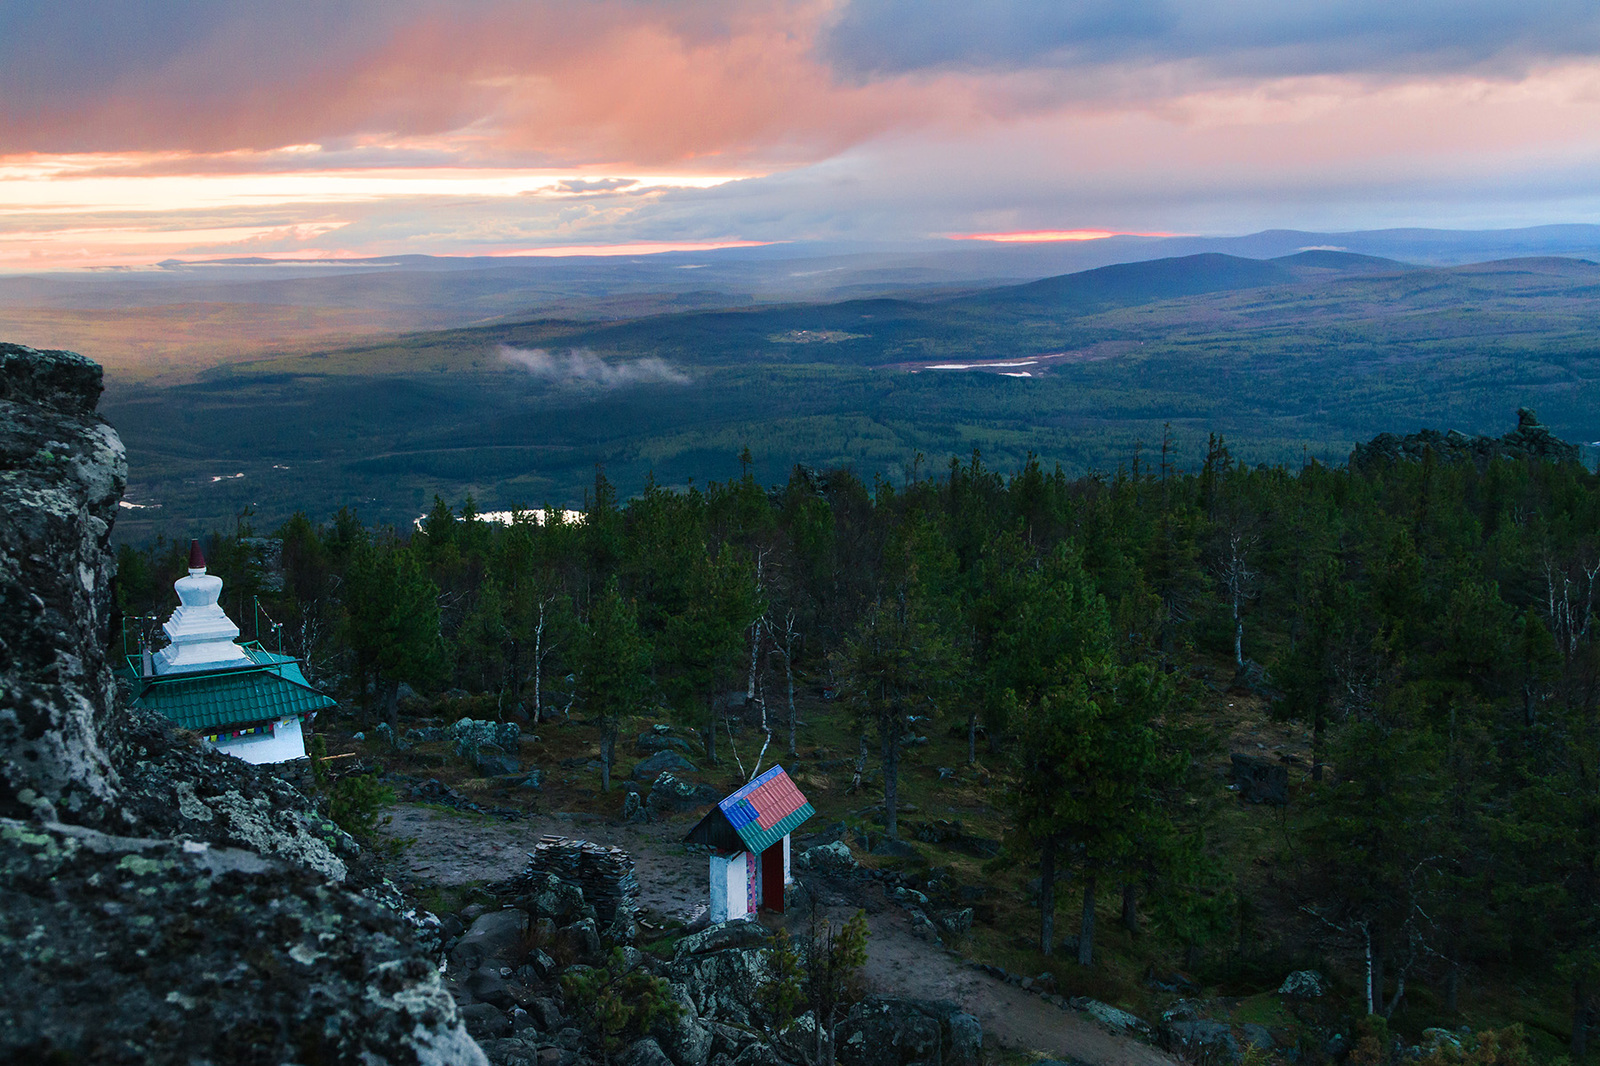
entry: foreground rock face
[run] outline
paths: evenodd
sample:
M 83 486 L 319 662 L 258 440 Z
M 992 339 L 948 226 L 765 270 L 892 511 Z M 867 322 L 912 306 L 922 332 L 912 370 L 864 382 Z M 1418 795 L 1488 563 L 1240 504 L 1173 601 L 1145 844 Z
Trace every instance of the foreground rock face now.
M 100 367 L 76 354 L 0 344 L 0 816 L 28 817 L 40 802 L 71 814 L 115 802 L 119 783 L 108 752 L 114 741 L 113 688 L 104 653 L 112 560 L 108 550 L 111 526 L 126 482 L 126 459 L 121 440 L 94 412 L 102 388 Z
M 304 868 L 246 851 L 187 841 L 118 837 L 85 827 L 0 820 L 0 890 L 8 902 L 0 911 L 0 1001 L 7 1004 L 3 1042 L 11 1061 L 49 1061 L 53 1051 L 65 1061 L 255 1063 L 361 1061 L 452 1064 L 482 1062 L 482 1053 L 457 1023 L 457 1011 L 432 962 L 416 949 L 411 928 L 398 916 Z
M 94 415 L 101 370 L 77 355 L 0 345 L 0 899 L 0 1061 L 187 1063 L 382 1062 L 473 1066 L 487 1061 L 467 1032 L 418 927 L 394 891 L 363 870 L 360 850 L 285 782 L 231 757 L 201 750 L 162 719 L 119 709 L 106 656 L 111 526 L 125 481 L 125 456 L 117 435 Z

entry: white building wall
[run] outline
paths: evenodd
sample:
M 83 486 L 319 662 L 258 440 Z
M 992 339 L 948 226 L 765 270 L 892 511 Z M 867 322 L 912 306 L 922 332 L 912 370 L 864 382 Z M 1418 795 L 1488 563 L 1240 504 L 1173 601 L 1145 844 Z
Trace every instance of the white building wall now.
M 303 758 L 307 755 L 299 717 L 280 719 L 275 724 L 273 733 L 246 737 L 218 739 L 215 746 L 218 750 L 255 764 L 277 763 Z
M 785 886 L 793 883 L 791 855 L 791 838 L 790 834 L 785 834 L 782 840 L 783 848 L 783 876 Z
M 710 877 L 710 920 L 714 924 L 748 917 L 748 885 L 749 871 L 747 865 L 748 853 L 743 851 L 732 856 L 713 852 L 710 857 L 709 869 Z

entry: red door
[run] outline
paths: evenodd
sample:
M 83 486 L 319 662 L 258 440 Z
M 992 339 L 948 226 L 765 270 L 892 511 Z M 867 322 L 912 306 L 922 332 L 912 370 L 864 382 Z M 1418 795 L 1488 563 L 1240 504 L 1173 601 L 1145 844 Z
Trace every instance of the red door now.
M 784 842 L 780 839 L 761 853 L 762 907 L 781 913 L 784 911 Z

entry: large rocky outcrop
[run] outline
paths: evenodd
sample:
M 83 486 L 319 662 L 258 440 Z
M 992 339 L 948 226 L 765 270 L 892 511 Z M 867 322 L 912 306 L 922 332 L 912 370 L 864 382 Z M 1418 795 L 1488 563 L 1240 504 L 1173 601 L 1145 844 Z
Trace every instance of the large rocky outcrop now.
M 1427 429 L 1402 436 L 1384 432 L 1366 444 L 1357 444 L 1350 457 L 1350 467 L 1359 470 L 1393 462 L 1419 462 L 1430 452 L 1437 460 L 1448 462 L 1470 461 L 1482 468 L 1493 458 L 1499 457 L 1554 462 L 1579 462 L 1579 448 L 1554 436 L 1531 409 L 1518 409 L 1518 425 L 1514 430 L 1498 438 L 1466 435 L 1454 430 L 1443 432 Z
M 0 344 L 0 816 L 28 817 L 36 805 L 47 804 L 66 813 L 103 809 L 117 800 L 118 779 L 109 753 L 114 742 L 113 687 L 105 656 L 112 558 L 108 550 L 110 531 L 126 480 L 126 456 L 119 437 L 94 413 L 102 387 L 100 367 L 73 353 Z
M 307 1062 L 480 1064 L 486 1061 L 443 985 L 417 916 L 366 867 L 355 843 L 321 818 L 303 795 L 268 772 L 196 746 L 162 719 L 120 709 L 106 656 L 111 557 L 107 546 L 127 471 L 121 441 L 94 413 L 101 386 L 100 368 L 79 356 L 0 344 L 0 899 L 0 1061 L 251 1063 Z

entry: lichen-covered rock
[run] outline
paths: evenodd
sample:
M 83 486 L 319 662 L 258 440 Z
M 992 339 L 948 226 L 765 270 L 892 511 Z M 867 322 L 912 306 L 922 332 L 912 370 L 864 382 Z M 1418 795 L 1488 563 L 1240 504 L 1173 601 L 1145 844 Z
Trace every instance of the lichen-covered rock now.
M 373 1061 L 450 1064 L 486 1062 L 465 1030 L 432 962 L 417 950 L 402 918 L 304 868 L 247 851 L 195 842 L 117 837 L 85 826 L 0 820 L 0 1002 L 8 1005 L 0 1032 L 0 1059 L 117 1062 L 218 1062 L 271 1065 L 289 1061 Z
M 77 355 L 0 345 L 0 900 L 0 1061 L 277 1064 L 287 1062 L 486 1063 L 438 977 L 438 920 L 416 911 L 374 869 L 351 838 L 326 820 L 294 786 L 261 768 L 198 746 L 161 716 L 121 708 L 106 657 L 110 530 L 125 478 L 125 457 L 116 433 L 94 416 L 101 370 Z
M 711 1054 L 713 1037 L 710 1027 L 699 1018 L 692 999 L 684 985 L 673 985 L 670 990 L 679 1007 L 679 1014 L 674 1020 L 659 1019 L 650 1033 L 675 1066 L 706 1066 Z
M 645 1037 L 636 1041 L 624 1052 L 619 1061 L 621 1066 L 674 1066 L 673 1062 L 664 1052 L 656 1040 L 650 1037 Z
M 852 1009 L 835 1033 L 836 1057 L 843 1066 L 976 1066 L 981 1055 L 982 1031 L 977 1019 L 949 1002 L 870 997 Z
M 1125 1032 L 1147 1037 L 1154 1036 L 1154 1031 L 1150 1025 L 1135 1015 L 1101 1001 L 1084 997 L 1074 997 L 1070 1002 L 1071 1006 L 1088 1014 L 1103 1026 L 1116 1032 Z
M 1287 975 L 1278 990 L 1278 994 L 1298 998 L 1313 998 L 1323 996 L 1326 990 L 1326 979 L 1318 972 L 1314 970 L 1292 971 Z
M 653 782 L 645 802 L 646 807 L 654 813 L 664 815 L 685 811 L 716 802 L 721 797 L 716 790 L 706 785 L 698 785 L 675 776 L 669 771 L 662 771 Z
M 305 796 L 282 779 L 233 757 L 201 749 L 183 740 L 165 718 L 150 712 L 124 710 L 118 760 L 123 784 L 121 802 L 101 827 L 132 835 L 181 837 L 273 855 L 307 867 L 339 882 L 361 850 L 343 830 L 315 814 Z
M 858 865 L 847 845 L 840 841 L 835 841 L 807 849 L 796 860 L 796 864 L 804 868 L 823 870 L 850 870 Z
M 519 768 L 514 754 L 519 750 L 520 728 L 515 722 L 495 722 L 462 718 L 447 728 L 446 736 L 455 752 L 464 758 L 482 773 L 492 777 L 516 772 Z
M 115 433 L 94 412 L 101 389 L 101 368 L 74 353 L 0 344 L 0 815 L 25 818 L 42 802 L 68 815 L 96 815 L 114 805 L 120 786 L 111 753 L 115 743 L 112 682 L 104 650 L 109 642 L 109 581 L 115 567 L 108 544 L 127 471 L 124 447 Z
M 684 953 L 677 955 L 668 968 L 668 978 L 673 983 L 683 986 L 700 1018 L 740 1026 L 759 1025 L 764 1012 L 758 1000 L 758 993 L 769 973 L 765 949 L 730 947 L 704 953 Z

